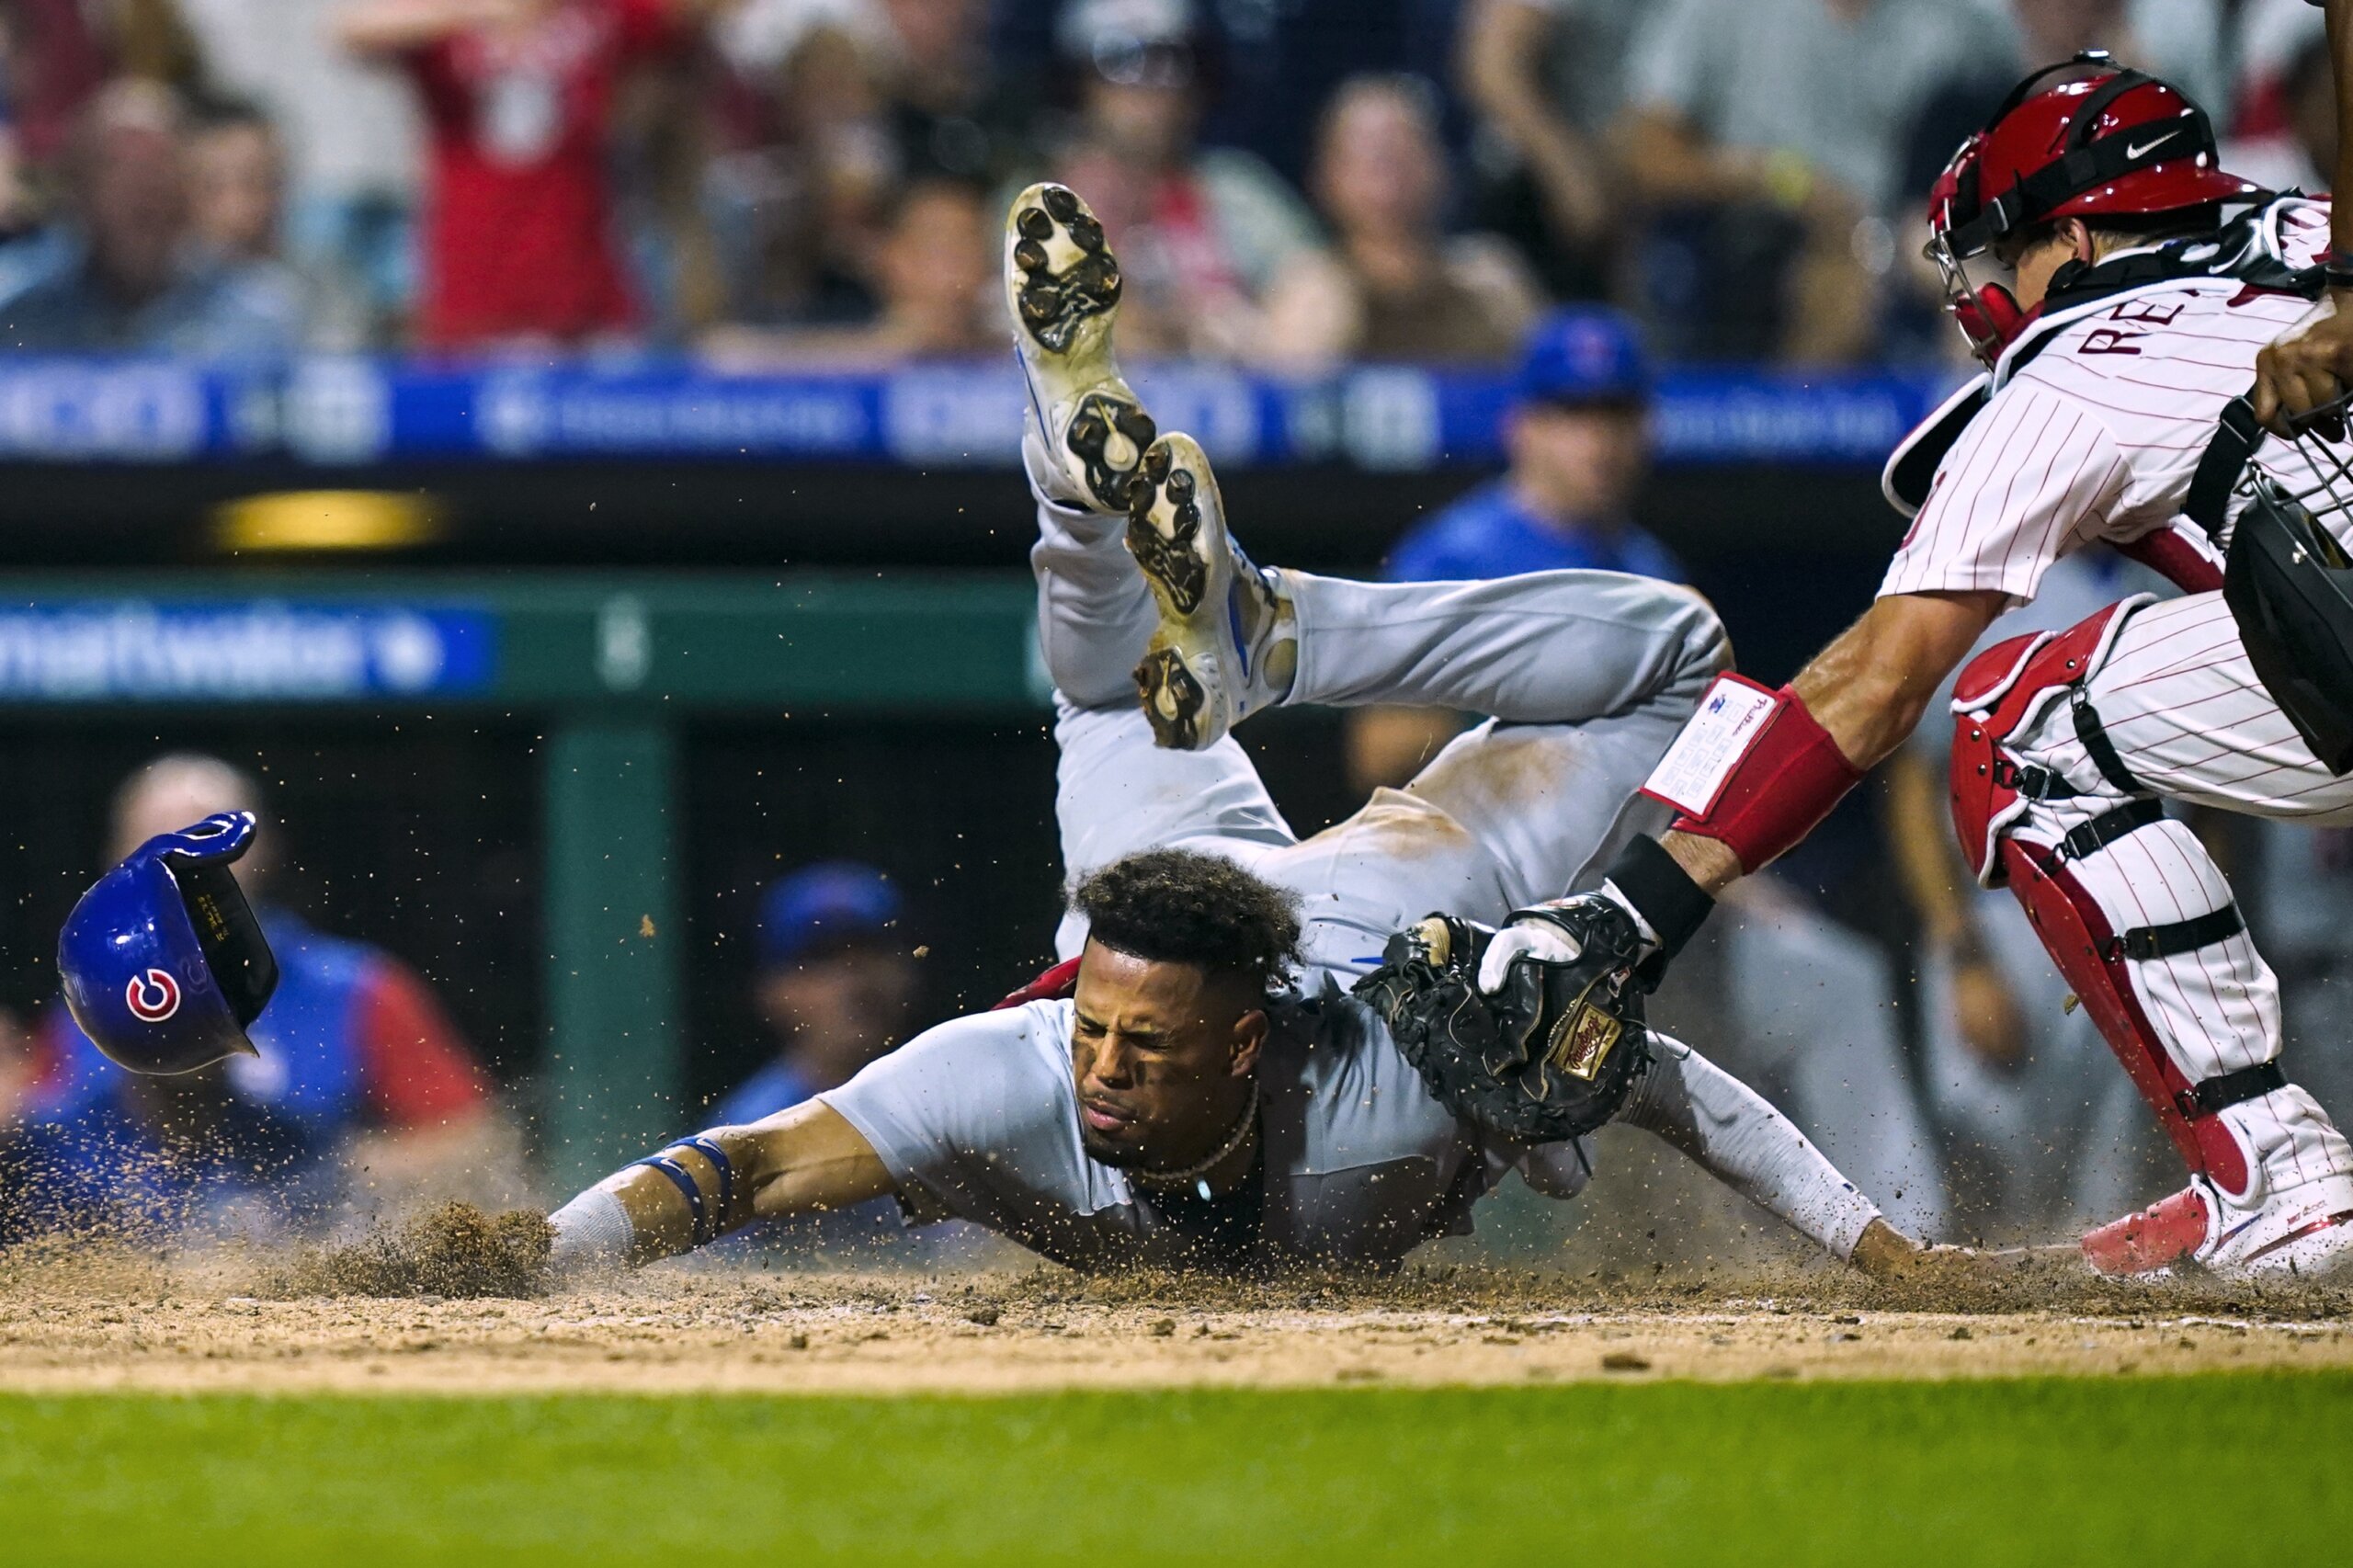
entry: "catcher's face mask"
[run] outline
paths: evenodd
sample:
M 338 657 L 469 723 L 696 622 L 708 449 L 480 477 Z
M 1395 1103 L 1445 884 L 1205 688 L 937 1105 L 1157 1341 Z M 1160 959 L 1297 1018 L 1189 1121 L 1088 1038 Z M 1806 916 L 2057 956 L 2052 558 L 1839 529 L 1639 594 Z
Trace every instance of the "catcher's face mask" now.
M 2339 540 L 2353 529 L 2353 460 L 2345 445 L 2348 399 L 2342 398 L 2292 423 L 2290 441 L 2265 440 L 2245 399 L 2232 403 L 2199 466 L 2184 512 L 2219 539 L 2234 498 L 2239 506 L 2229 530 L 2223 592 L 2254 672 L 2317 760 L 2340 777 L 2353 772 L 2353 562 Z
M 2001 282 L 1973 283 L 1966 263 L 1983 250 L 1964 255 L 1956 243 L 1957 217 L 1964 188 L 1973 192 L 1984 137 L 1978 131 L 1962 143 L 1933 187 L 1930 201 L 1931 236 L 1923 253 L 1938 268 L 1947 312 L 1958 325 L 1973 356 L 1990 367 L 2033 319 L 2035 312 L 2019 305 L 2010 289 Z

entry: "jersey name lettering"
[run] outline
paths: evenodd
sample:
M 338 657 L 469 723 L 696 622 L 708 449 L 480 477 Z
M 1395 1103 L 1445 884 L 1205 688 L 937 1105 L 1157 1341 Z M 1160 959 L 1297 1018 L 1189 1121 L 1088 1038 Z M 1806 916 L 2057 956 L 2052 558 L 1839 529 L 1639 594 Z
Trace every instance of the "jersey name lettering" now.
M 2080 355 L 2120 354 L 2127 355 L 2140 355 L 2143 350 L 2131 345 L 2147 335 L 2137 333 L 2127 333 L 2109 328 L 2098 328 L 2088 334 L 2076 351 Z

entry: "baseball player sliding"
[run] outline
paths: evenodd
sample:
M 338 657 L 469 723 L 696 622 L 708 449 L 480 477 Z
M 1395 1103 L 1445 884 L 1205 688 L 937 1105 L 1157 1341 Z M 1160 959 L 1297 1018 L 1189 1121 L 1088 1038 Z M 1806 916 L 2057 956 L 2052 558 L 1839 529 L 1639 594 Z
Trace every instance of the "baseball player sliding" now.
M 816 1100 L 752 1125 L 714 1129 L 612 1175 L 552 1215 L 559 1266 L 636 1263 L 679 1253 L 756 1220 L 895 1195 L 914 1221 L 962 1217 L 1080 1269 L 1154 1263 L 1254 1272 L 1291 1261 L 1386 1268 L 1427 1237 L 1465 1229 L 1472 1200 L 1513 1167 L 1540 1192 L 1567 1199 L 1588 1180 L 1591 1127 L 1609 1118 L 1653 1131 L 1826 1249 L 1876 1273 L 1936 1266 L 1763 1099 L 1680 1043 L 1617 1030 L 1582 1002 L 1593 975 L 1529 960 L 1514 1000 L 1483 1003 L 1463 983 L 1488 933 L 1457 920 L 1398 931 L 1440 907 L 1492 918 L 1579 884 L 1665 812 L 1634 792 L 1729 654 L 1717 618 L 1688 590 L 1616 574 L 1562 572 L 1473 585 L 1367 585 L 1254 568 L 1227 537 L 1215 477 L 1190 438 L 1157 433 L 1111 356 L 1120 275 L 1098 226 L 1071 191 L 1047 185 L 1017 200 L 1008 237 L 1008 282 L 1035 417 L 1024 449 L 1039 507 L 1039 633 L 1058 693 L 1059 825 L 1074 887 L 1057 944 L 1065 961 L 999 1009 L 942 1024 Z M 1446 748 L 1404 791 L 1381 790 L 1357 816 L 1303 841 L 1290 832 L 1228 729 L 1263 707 L 1306 702 L 1427 704 L 1496 716 Z M 1538 1085 L 1529 1096 L 1445 1051 L 1484 1045 Z M 1495 1119 L 1467 1114 L 1431 1087 L 1451 1074 Z M 1377 992 L 1362 1000 L 1342 988 L 1381 963 Z
M 2267 441 L 2254 455 L 2271 489 L 2238 479 L 2259 432 L 2243 406 L 2260 351 L 2307 315 L 2328 279 L 2329 203 L 2265 193 L 2219 169 L 2208 118 L 2176 88 L 2094 54 L 2031 75 L 1955 156 L 1932 196 L 1930 255 L 1945 271 L 1951 312 L 1989 369 L 1905 441 L 1886 471 L 1890 497 L 1915 514 L 1872 608 L 1781 690 L 1720 680 L 1646 788 L 1680 813 L 1663 840 L 1640 839 L 1610 867 L 1604 891 L 1513 926 L 1490 947 L 1488 965 L 1634 932 L 1654 973 L 1703 919 L 1712 894 L 1790 848 L 1919 722 L 1931 695 L 1997 614 L 2032 597 L 2052 562 L 2095 540 L 2109 541 L 2173 578 L 2185 597 L 2125 600 L 2064 631 L 2000 643 L 1971 663 L 1958 680 L 1951 792 L 1962 848 L 1988 884 L 2006 882 L 2193 1172 L 2186 1190 L 2083 1238 L 2088 1261 L 2104 1271 L 2139 1274 L 2190 1258 L 2224 1273 L 2313 1272 L 2353 1252 L 2353 1152 L 2321 1106 L 2283 1074 L 2277 986 L 2200 838 L 2162 810 L 2166 800 L 2330 824 L 2353 821 L 2353 666 L 2325 567 L 2353 527 L 2314 472 L 2333 461 L 2314 442 Z M 1967 264 L 1989 256 L 2012 281 L 1975 287 Z

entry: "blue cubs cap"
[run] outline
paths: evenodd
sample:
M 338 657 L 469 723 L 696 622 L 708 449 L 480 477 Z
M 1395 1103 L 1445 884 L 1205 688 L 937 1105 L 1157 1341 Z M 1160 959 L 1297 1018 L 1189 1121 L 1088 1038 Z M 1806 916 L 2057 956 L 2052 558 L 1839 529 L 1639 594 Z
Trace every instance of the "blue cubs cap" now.
M 763 967 L 788 962 L 812 952 L 878 935 L 903 911 L 902 896 L 879 870 L 863 863 L 844 860 L 815 863 L 773 881 L 762 893 L 756 949 Z
M 1586 305 L 1563 308 L 1541 318 L 1524 341 L 1514 385 L 1514 401 L 1568 406 L 1598 403 L 1643 403 L 1650 398 L 1650 367 L 1631 322 L 1620 312 L 1607 306 Z
M 235 1054 L 257 1055 L 244 1030 L 265 1007 L 278 981 L 275 959 L 229 867 L 253 844 L 257 820 L 248 811 L 213 814 L 192 826 L 150 839 L 98 881 L 79 900 L 60 934 L 58 965 L 64 999 L 73 1019 L 105 1056 L 128 1070 L 149 1074 L 185 1074 Z

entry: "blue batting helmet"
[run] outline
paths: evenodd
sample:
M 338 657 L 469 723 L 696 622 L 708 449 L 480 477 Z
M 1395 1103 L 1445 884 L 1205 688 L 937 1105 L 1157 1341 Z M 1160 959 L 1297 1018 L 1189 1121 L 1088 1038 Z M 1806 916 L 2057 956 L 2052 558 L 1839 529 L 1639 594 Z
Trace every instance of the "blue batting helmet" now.
M 837 860 L 805 866 L 771 883 L 762 894 L 756 948 L 762 965 L 774 966 L 790 962 L 820 949 L 877 937 L 902 915 L 903 900 L 893 885 L 876 869 L 856 861 Z
M 1652 388 L 1651 369 L 1631 321 L 1614 309 L 1597 305 L 1574 305 L 1557 309 L 1540 321 L 1526 337 L 1513 384 L 1517 403 L 1573 406 L 1598 404 L 1640 404 L 1648 402 Z
M 244 1030 L 265 1007 L 278 983 L 278 969 L 268 945 L 230 869 L 253 843 L 257 820 L 249 811 L 217 813 L 190 827 L 149 839 L 82 896 L 60 934 L 58 966 L 66 1005 L 76 1024 L 107 1057 L 126 1069 L 149 1074 L 188 1073 L 235 1054 L 257 1054 Z

